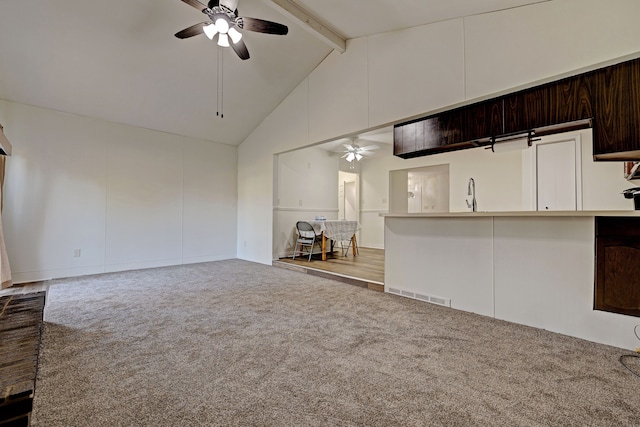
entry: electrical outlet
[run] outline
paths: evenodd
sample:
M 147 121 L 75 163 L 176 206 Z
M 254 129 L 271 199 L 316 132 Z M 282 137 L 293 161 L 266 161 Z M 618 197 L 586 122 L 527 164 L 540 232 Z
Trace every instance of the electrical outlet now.
M 74 251 L 74 255 L 72 256 L 76 257 L 80 257 L 81 255 L 81 249 L 75 249 Z
M 387 204 L 387 198 L 383 198 L 382 200 L 382 204 Z
M 303 202 L 300 198 L 299 202 L 299 206 L 302 206 L 303 204 Z

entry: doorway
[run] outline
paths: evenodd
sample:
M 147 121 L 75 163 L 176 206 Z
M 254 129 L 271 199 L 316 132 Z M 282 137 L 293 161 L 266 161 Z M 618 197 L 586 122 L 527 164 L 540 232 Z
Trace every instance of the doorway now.
M 523 167 L 522 171 L 523 205 L 524 210 L 539 211 L 571 211 L 582 210 L 582 177 L 581 152 L 583 136 L 592 130 L 573 132 L 544 136 L 534 143 L 530 149 L 524 150 L 522 155 Z
M 339 171 L 338 176 L 339 187 L 338 192 L 339 219 L 345 220 L 360 221 L 359 202 L 359 174 L 341 171 Z

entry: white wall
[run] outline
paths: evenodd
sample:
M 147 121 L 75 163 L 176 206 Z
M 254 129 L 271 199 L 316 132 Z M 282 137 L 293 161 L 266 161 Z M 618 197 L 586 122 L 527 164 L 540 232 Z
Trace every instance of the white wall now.
M 303 150 L 298 150 L 276 156 L 276 168 L 277 192 L 273 209 L 273 232 L 274 238 L 273 259 L 292 255 L 296 238 L 295 225 L 297 220 L 313 219 L 317 216 L 323 216 L 327 219 L 338 219 L 338 156 L 325 150 L 311 147 Z
M 0 101 L 0 119 L 14 148 L 13 155 L 7 162 L 3 219 L 5 238 L 15 283 L 52 278 L 232 258 L 236 257 L 237 199 L 237 148 L 233 147 L 4 101 Z M 80 257 L 74 257 L 75 249 L 80 249 Z
M 392 156 L 390 152 L 383 151 L 378 155 L 361 162 L 361 200 L 362 246 L 384 248 L 384 220 L 378 215 L 389 211 L 389 200 L 393 199 L 389 191 L 389 172 L 394 171 L 441 165 L 449 165 L 449 211 L 470 211 L 466 204 L 468 178 L 473 177 L 476 182 L 476 192 L 479 210 L 502 211 L 521 210 L 522 206 L 521 169 L 520 152 L 502 153 L 498 155 L 482 148 L 471 149 L 409 159 L 405 160 Z M 406 206 L 406 178 L 401 186 L 401 200 Z
M 387 177 L 391 171 L 411 169 L 444 164 L 449 164 L 450 191 L 449 189 L 450 212 L 469 211 L 465 201 L 470 198 L 467 194 L 467 185 L 469 177 L 473 177 L 476 184 L 476 194 L 479 211 L 509 211 L 536 210 L 525 203 L 530 196 L 525 190 L 526 170 L 532 150 L 515 151 L 498 153 L 482 148 L 471 149 L 411 159 L 406 161 L 387 155 L 373 158 L 363 162 L 362 175 L 362 182 L 368 184 L 362 187 L 363 199 L 377 201 L 390 198 Z M 625 189 L 637 185 L 624 179 L 622 162 L 593 162 L 592 157 L 592 131 L 588 129 L 580 131 L 544 137 L 533 144 L 576 137 L 581 146 L 581 190 L 582 210 L 620 210 L 633 209 L 633 202 L 624 198 L 620 193 Z M 369 215 L 363 215 L 363 232 L 366 231 L 367 238 L 377 242 L 382 238 L 384 231 L 383 221 Z M 382 210 L 383 203 L 376 206 Z
M 582 176 L 582 198 L 583 210 L 620 210 L 633 209 L 633 200 L 626 200 L 621 194 L 623 190 L 638 185 L 625 179 L 623 171 L 623 162 L 593 162 L 593 147 L 592 132 L 581 132 Z
M 640 15 L 640 2 L 633 0 L 564 0 L 544 3 L 352 40 L 345 54 L 333 53 L 304 81 L 287 98 L 239 147 L 239 252 L 239 258 L 265 263 L 271 263 L 272 247 L 273 154 L 429 113 L 514 88 L 578 71 L 596 64 L 640 52 L 640 26 L 636 26 L 636 17 Z M 451 182 L 451 203 L 459 203 L 462 211 L 466 182 Z M 365 211 L 379 204 L 377 198 L 371 201 L 363 193 L 361 209 Z M 479 205 L 489 199 L 480 193 L 485 188 L 478 184 Z M 411 161 L 398 160 L 402 165 L 398 169 L 407 168 Z M 251 237 L 254 242 L 243 245 Z

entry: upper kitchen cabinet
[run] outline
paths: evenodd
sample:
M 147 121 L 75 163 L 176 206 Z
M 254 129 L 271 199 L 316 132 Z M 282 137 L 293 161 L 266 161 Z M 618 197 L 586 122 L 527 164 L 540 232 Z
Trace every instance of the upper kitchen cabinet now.
M 590 80 L 587 75 L 578 75 L 573 77 L 563 79 L 547 85 L 549 99 L 548 116 L 550 125 L 567 123 L 592 118 L 594 115 L 592 104 L 593 95 Z
M 463 123 L 464 123 L 463 110 L 455 109 L 430 118 L 424 121 L 425 127 L 423 149 L 429 149 L 435 147 L 443 148 L 444 147 L 451 147 L 466 140 L 463 132 L 464 128 Z
M 463 132 L 465 122 L 464 109 L 456 109 L 444 113 L 410 122 L 394 125 L 394 155 L 406 158 L 421 156 L 441 152 L 467 148 L 472 145 L 463 143 L 467 140 Z
M 547 125 L 550 119 L 549 106 L 549 88 L 545 86 L 541 86 L 509 95 L 504 98 L 505 110 L 505 132 L 506 134 L 519 132 Z
M 505 133 L 504 122 L 504 99 L 493 99 L 488 101 L 474 104 L 463 108 L 464 126 L 463 131 L 464 139 L 471 141 L 483 139 L 489 137 L 500 135 Z
M 516 92 L 511 94 L 451 110 L 397 127 L 414 126 L 423 127 L 416 134 L 413 128 L 407 129 L 412 138 L 410 144 L 397 141 L 395 154 L 405 158 L 490 144 L 491 137 L 534 131 L 539 136 L 593 126 L 594 160 L 640 160 L 640 59 L 636 59 Z
M 599 160 L 640 160 L 640 60 L 635 60 L 594 71 L 588 74 L 591 82 L 593 95 L 593 104 L 595 120 L 593 125 L 594 131 L 594 159 Z
M 399 156 L 415 152 L 417 150 L 416 145 L 416 141 L 418 124 L 420 124 L 420 128 L 423 129 L 422 121 L 418 122 L 412 122 L 402 125 L 396 125 L 394 128 L 394 155 Z
M 515 133 L 573 122 L 593 117 L 591 86 L 588 78 L 583 75 L 579 75 L 555 82 L 539 86 L 512 94 L 505 97 L 505 134 Z

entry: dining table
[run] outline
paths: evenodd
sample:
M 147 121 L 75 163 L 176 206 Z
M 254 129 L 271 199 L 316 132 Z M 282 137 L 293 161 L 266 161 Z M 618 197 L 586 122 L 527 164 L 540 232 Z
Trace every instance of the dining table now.
M 322 242 L 321 246 L 322 250 L 322 261 L 326 260 L 327 239 L 334 242 L 349 241 L 351 242 L 353 256 L 357 256 L 357 247 L 356 232 L 361 228 L 359 222 L 354 220 L 322 220 L 306 220 L 314 229 L 317 234 L 322 236 Z

